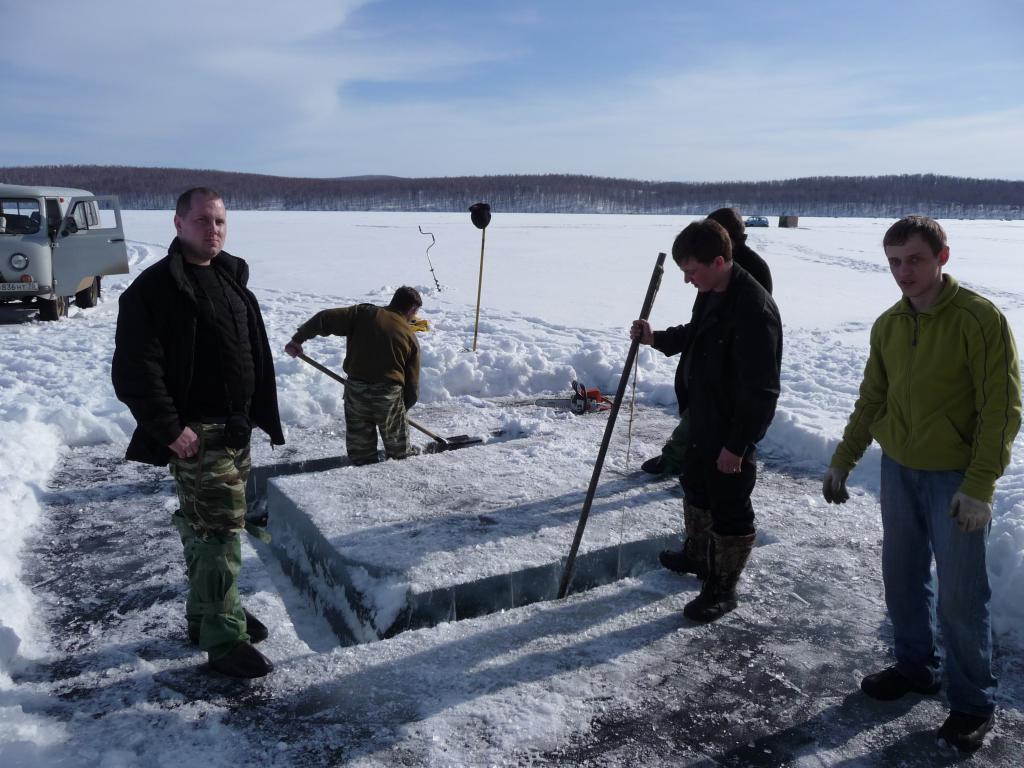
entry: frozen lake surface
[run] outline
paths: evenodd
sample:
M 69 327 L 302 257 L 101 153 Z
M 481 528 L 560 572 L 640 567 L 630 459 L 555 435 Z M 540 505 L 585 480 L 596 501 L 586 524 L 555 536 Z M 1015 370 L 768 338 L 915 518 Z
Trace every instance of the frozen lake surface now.
M 248 686 L 208 677 L 199 669 L 204 657 L 184 643 L 181 547 L 168 521 L 176 503 L 166 470 L 122 462 L 133 420 L 110 390 L 109 367 L 119 292 L 130 277 L 106 280 L 101 305 L 50 325 L 13 311 L 0 329 L 0 522 L 0 763 L 7 765 L 383 765 L 943 765 L 957 761 L 933 742 L 946 710 L 942 695 L 883 705 L 858 693 L 859 677 L 888 663 L 891 634 L 882 603 L 877 488 L 878 450 L 873 446 L 852 478 L 853 500 L 839 508 L 820 499 L 820 478 L 856 396 L 872 321 L 898 298 L 879 246 L 888 221 L 803 219 L 801 228 L 750 230 L 750 241 L 772 267 L 786 338 L 779 412 L 761 450 L 757 546 L 740 586 L 740 608 L 713 626 L 692 626 L 680 612 L 699 587 L 695 579 L 654 570 L 573 595 L 342 647 L 318 603 L 294 586 L 269 546 L 246 540 L 242 581 L 245 604 L 271 628 L 263 649 L 278 667 L 273 675 Z M 523 562 L 567 551 L 606 416 L 509 403 L 567 396 L 572 378 L 614 392 L 628 346 L 626 328 L 638 312 L 657 252 L 666 251 L 688 217 L 501 215 L 488 228 L 478 352 L 464 351 L 472 341 L 480 238 L 465 215 L 230 212 L 228 250 L 248 260 L 277 354 L 298 325 L 319 309 L 365 301 L 385 302 L 397 285 L 414 284 L 425 294 L 422 402 L 411 415 L 440 434 L 515 433 L 522 439 L 374 467 L 351 486 L 281 478 L 281 487 L 339 510 L 385 517 L 397 505 L 431 518 L 433 568 L 391 527 L 394 559 L 407 558 L 408 584 L 435 584 L 450 566 L 488 574 L 505 552 Z M 1019 436 L 1011 465 L 998 487 L 989 549 L 1000 719 L 980 760 L 999 767 L 1024 764 L 1024 454 Z M 595 544 L 638 526 L 681 515 L 680 491 L 672 483 L 639 481 L 635 470 L 656 451 L 674 422 L 673 361 L 645 348 L 639 356 L 632 437 L 622 411 L 599 490 Z M 339 455 L 344 438 L 340 385 L 283 353 L 275 362 L 288 446 L 273 452 L 259 439 L 253 448 L 256 464 Z M 996 301 L 1024 339 L 1024 279 L 1019 268 L 1024 222 L 951 221 L 949 273 Z M 160 257 L 172 235 L 169 212 L 127 212 L 133 275 Z M 694 294 L 670 264 L 651 319 L 656 328 L 686 321 Z M 469 547 L 470 528 L 453 535 L 450 553 L 435 516 L 462 524 L 479 508 L 499 525 L 477 522 L 480 549 Z M 339 371 L 345 347 L 341 339 L 315 339 L 306 353 Z M 430 255 L 443 289 L 437 293 L 427 267 L 420 225 L 438 238 Z M 500 534 L 525 507 L 526 538 Z

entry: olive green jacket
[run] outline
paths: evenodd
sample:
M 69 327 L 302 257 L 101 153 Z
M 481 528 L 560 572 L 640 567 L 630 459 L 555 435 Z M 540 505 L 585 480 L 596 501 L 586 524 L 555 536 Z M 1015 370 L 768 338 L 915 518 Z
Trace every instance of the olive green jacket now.
M 876 320 L 871 331 L 869 356 L 859 394 L 842 439 L 831 460 L 831 466 L 850 471 L 874 438 L 888 457 L 909 468 L 921 470 L 965 470 L 965 477 L 959 491 L 978 500 L 991 501 L 996 481 L 1009 463 L 1011 447 L 1021 422 L 1020 370 L 1014 340 L 1004 316 L 990 301 L 959 285 L 953 277 L 945 274 L 943 290 L 931 308 L 918 314 L 905 297 Z
M 402 314 L 392 309 L 371 304 L 360 304 L 354 306 L 324 310 L 318 313 L 300 327 L 293 336 L 293 341 L 301 344 L 313 337 L 334 335 L 347 337 L 346 352 L 343 368 L 352 378 L 370 383 L 394 382 L 403 386 L 403 397 L 406 408 L 411 408 L 418 400 L 420 360 L 418 343 L 412 326 Z

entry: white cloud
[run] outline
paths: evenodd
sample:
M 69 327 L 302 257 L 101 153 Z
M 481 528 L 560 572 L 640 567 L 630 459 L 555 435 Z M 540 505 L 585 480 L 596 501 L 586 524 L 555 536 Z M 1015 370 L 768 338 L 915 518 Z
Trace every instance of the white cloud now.
M 922 105 L 907 101 L 905 84 L 890 76 L 883 87 L 878 73 L 866 69 L 841 72 L 826 66 L 778 69 L 756 74 L 745 68 L 710 70 L 562 96 L 540 95 L 513 103 L 476 99 L 441 104 L 425 101 L 386 105 L 340 105 L 338 122 L 302 126 L 302 140 L 283 161 L 327 175 L 376 172 L 409 175 L 448 175 L 515 172 L 576 172 L 655 179 L 764 179 L 809 175 L 931 172 L 994 177 L 1024 178 L 1024 153 L 1015 150 L 1022 114 L 1020 109 L 992 110 L 965 115 L 932 116 Z
M 928 73 L 893 73 L 839 60 L 807 61 L 784 51 L 722 50 L 698 69 L 685 49 L 680 52 L 676 73 L 555 90 L 544 83 L 516 97 L 410 98 L 388 102 L 355 98 L 347 88 L 350 84 L 444 82 L 483 62 L 519 55 L 511 49 L 482 50 L 471 42 L 432 44 L 429 39 L 394 46 L 356 34 L 347 25 L 362 1 L 306 0 L 276 4 L 183 0 L 157 5 L 118 0 L 90 5 L 88 12 L 69 2 L 22 6 L 26 29 L 48 29 L 46 48 L 61 55 L 41 57 L 38 37 L 12 36 L 0 55 L 6 71 L 23 72 L 13 84 L 16 119 L 0 121 L 0 164 L 83 162 L 186 166 L 323 176 L 358 174 L 443 175 L 520 172 L 572 172 L 656 179 L 756 179 L 814 175 L 933 171 L 963 175 L 1024 178 L 1024 155 L 1018 148 L 1022 109 L 963 98 L 949 98 L 950 110 L 937 107 Z M 988 67 L 986 78 L 1010 77 Z

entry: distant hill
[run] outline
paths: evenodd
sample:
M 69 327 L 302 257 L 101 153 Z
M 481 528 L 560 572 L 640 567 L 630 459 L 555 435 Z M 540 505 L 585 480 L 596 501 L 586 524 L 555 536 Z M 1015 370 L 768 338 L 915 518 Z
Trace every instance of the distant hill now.
M 724 205 L 737 206 L 744 214 L 861 217 L 896 217 L 915 212 L 940 218 L 1024 218 L 1024 181 L 962 178 L 927 174 L 862 177 L 813 177 L 761 182 L 658 182 L 576 175 L 505 175 L 466 177 L 408 178 L 389 176 L 360 176 L 328 179 L 287 177 L 193 169 L 68 165 L 0 168 L 0 182 L 79 187 L 101 194 L 118 194 L 123 208 L 170 210 L 179 192 L 191 186 L 204 185 L 219 189 L 231 209 L 377 211 L 465 211 L 472 202 L 485 201 L 500 212 L 701 214 Z

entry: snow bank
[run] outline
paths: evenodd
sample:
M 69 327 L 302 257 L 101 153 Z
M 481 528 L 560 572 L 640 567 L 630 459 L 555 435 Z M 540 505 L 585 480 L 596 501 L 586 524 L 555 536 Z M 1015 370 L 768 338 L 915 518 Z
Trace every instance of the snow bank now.
M 20 580 L 21 574 L 20 551 L 38 518 L 41 510 L 35 492 L 46 483 L 58 460 L 60 440 L 57 430 L 36 420 L 29 419 L 21 422 L 6 420 L 0 422 L 0 465 L 5 469 L 0 474 L 0 527 L 5 533 L 0 539 L 0 676 L 7 676 L 23 641 L 31 639 L 21 651 L 37 651 L 41 636 L 33 625 L 33 611 L 30 591 Z
M 39 626 L 30 589 L 21 580 L 21 550 L 39 517 L 40 509 L 36 494 L 55 467 L 59 454 L 60 439 L 56 429 L 28 417 L 24 421 L 0 420 L 0 515 L 0 600 L 0 693 L 16 688 L 10 674 L 18 668 L 20 657 L 37 657 L 46 650 L 45 627 Z M 41 750 L 63 739 L 64 728 L 52 721 L 24 711 L 21 696 L 5 696 L 0 709 L 0 739 L 5 757 L 14 765 L 34 765 Z

